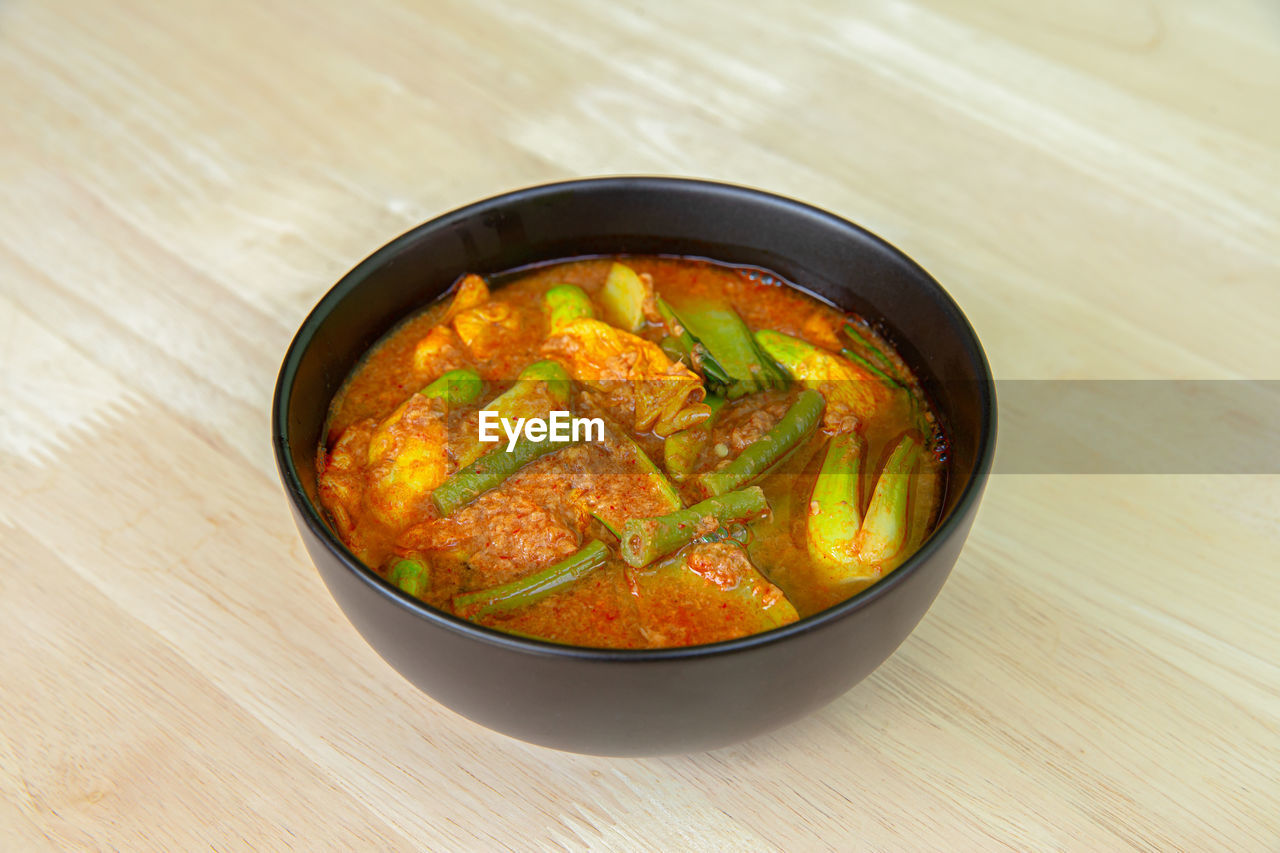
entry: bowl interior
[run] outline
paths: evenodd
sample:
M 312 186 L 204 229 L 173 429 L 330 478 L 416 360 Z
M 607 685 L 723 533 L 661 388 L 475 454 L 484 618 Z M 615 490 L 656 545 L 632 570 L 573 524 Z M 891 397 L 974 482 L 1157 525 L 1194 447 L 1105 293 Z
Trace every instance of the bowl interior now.
M 362 355 L 403 318 L 430 303 L 464 273 L 495 274 L 526 265 L 583 255 L 634 254 L 692 255 L 726 263 L 762 267 L 840 308 L 857 312 L 875 324 L 921 379 L 951 438 L 948 484 L 936 537 L 963 502 L 972 498 L 990 464 L 994 439 L 994 398 L 985 357 L 970 326 L 946 292 L 913 261 L 874 235 L 837 217 L 795 201 L 740 187 L 680 179 L 612 177 L 536 187 L 485 200 L 424 224 L 387 244 L 346 275 L 320 302 L 305 321 L 285 359 L 276 391 L 273 427 L 278 460 L 288 488 L 304 494 L 309 506 L 299 508 L 323 528 L 333 549 L 346 551 L 318 514 L 315 460 L 331 399 Z M 894 574 L 911 570 L 910 561 Z

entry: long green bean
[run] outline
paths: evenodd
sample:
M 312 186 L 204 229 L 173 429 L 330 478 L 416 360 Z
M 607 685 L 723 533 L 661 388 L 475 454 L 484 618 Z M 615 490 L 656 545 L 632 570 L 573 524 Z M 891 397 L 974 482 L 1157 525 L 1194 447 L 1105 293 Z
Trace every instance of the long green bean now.
M 492 588 L 454 596 L 453 603 L 455 612 L 468 618 L 474 618 L 498 612 L 507 612 L 531 605 L 551 594 L 564 588 L 581 579 L 605 563 L 608 556 L 608 549 L 603 543 L 593 540 L 574 554 L 548 567 L 523 578 Z
M 891 387 L 896 388 L 902 387 L 898 381 L 877 367 L 867 359 L 862 356 L 850 348 L 843 348 L 839 351 L 843 357 L 858 365 Z
M 687 508 L 667 515 L 643 519 L 632 519 L 626 523 L 621 541 L 621 554 L 624 562 L 634 567 L 644 566 L 665 555 L 673 552 L 689 542 L 708 532 L 708 520 L 713 519 L 718 522 L 711 530 L 733 523 L 753 519 L 767 513 L 768 505 L 762 490 L 754 486 L 749 488 L 713 497 Z
M 786 454 L 801 444 L 814 430 L 821 420 L 826 400 L 817 390 L 808 389 L 802 391 L 780 421 L 762 437 L 747 447 L 726 467 L 699 475 L 695 480 L 706 494 L 717 495 L 739 488 L 762 475 Z
M 890 367 L 892 363 L 885 355 L 882 350 L 870 341 L 862 334 L 858 330 L 852 323 L 845 323 L 843 327 L 844 334 L 874 357 L 886 368 Z

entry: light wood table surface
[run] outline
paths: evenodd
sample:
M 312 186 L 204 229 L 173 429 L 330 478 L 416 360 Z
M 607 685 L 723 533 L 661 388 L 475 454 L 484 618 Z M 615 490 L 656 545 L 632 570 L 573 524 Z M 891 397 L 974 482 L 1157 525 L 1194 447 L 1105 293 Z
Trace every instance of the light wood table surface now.
M 866 225 L 905 249 L 944 283 L 972 319 L 1000 379 L 1280 378 L 1280 10 L 1269 0 L 1028 4 L 1016 0 L 759 3 L 432 2 L 296 3 L 8 0 L 0 19 L 0 849 L 470 848 L 1280 850 L 1280 480 L 1274 476 L 995 476 L 958 567 L 924 622 L 882 669 L 831 706 L 777 733 L 715 753 L 641 761 L 580 757 L 523 745 L 460 719 L 411 687 L 373 653 L 339 613 L 304 553 L 275 474 L 267 433 L 270 393 L 283 352 L 305 313 L 352 264 L 401 231 L 461 204 L 523 185 L 582 175 L 655 172 L 743 182 L 810 201 Z

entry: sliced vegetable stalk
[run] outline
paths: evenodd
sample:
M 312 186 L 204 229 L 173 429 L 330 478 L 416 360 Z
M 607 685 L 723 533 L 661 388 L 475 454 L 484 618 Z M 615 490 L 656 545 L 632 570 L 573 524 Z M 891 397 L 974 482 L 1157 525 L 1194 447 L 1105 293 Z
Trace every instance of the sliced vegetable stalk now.
M 392 565 L 387 574 L 388 581 L 407 593 L 418 598 L 423 598 L 430 586 L 430 574 L 428 566 L 422 561 L 409 558 L 403 558 L 398 560 Z
M 919 549 L 928 537 L 942 491 L 942 472 L 936 467 L 928 463 L 922 451 L 921 464 L 913 479 L 913 492 L 909 501 L 906 542 L 897 554 L 885 561 L 883 569 L 886 574 L 896 568 Z
M 870 418 L 892 401 L 894 389 L 880 381 L 863 367 L 804 340 L 771 330 L 760 330 L 754 334 L 764 350 L 795 378 L 803 382 L 806 387 L 822 391 L 828 401 L 827 426 L 831 432 L 848 432 L 847 419 L 851 415 L 859 419 Z
M 779 588 L 773 584 L 752 564 L 745 551 L 734 542 L 698 544 L 673 557 L 665 559 L 646 569 L 626 569 L 628 585 L 636 598 L 637 610 L 646 638 L 655 646 L 671 646 L 720 641 L 756 633 L 792 623 L 799 618 L 795 608 Z
M 621 539 L 621 555 L 627 564 L 636 567 L 643 566 L 722 526 L 753 519 L 766 514 L 768 507 L 763 492 L 758 486 L 709 498 L 688 508 L 659 517 L 629 520 L 626 524 Z
M 510 451 L 500 450 L 487 454 L 451 475 L 432 492 L 432 500 L 440 516 L 447 516 L 485 492 L 500 485 L 526 465 L 545 455 L 576 443 L 574 440 L 560 441 L 547 440 L 533 441 L 522 435 Z
M 710 395 L 703 400 L 711 409 L 711 417 L 699 424 L 668 436 L 664 442 L 664 463 L 669 474 L 678 482 L 684 482 L 691 474 L 698 458 L 710 440 L 712 424 L 717 413 L 726 401 L 722 396 Z
M 741 487 L 766 473 L 769 468 L 798 446 L 813 433 L 821 419 L 825 406 L 823 394 L 813 390 L 804 390 L 779 422 L 763 436 L 743 450 L 739 456 L 723 468 L 699 475 L 695 480 L 704 492 L 711 495 L 719 495 Z
M 545 417 L 553 408 L 567 406 L 572 388 L 572 383 L 563 367 L 554 361 L 544 360 L 528 365 L 519 375 L 515 384 L 483 407 L 484 410 L 495 412 L 499 418 Z M 454 444 L 454 456 L 459 467 L 467 467 L 497 445 L 481 442 L 478 435 L 469 435 Z
M 544 296 L 543 309 L 548 322 L 548 328 L 553 334 L 572 321 L 581 318 L 593 318 L 595 313 L 589 298 L 581 288 L 570 284 L 557 284 L 548 289 Z
M 574 554 L 548 567 L 523 578 L 499 586 L 453 597 L 454 612 L 467 618 L 476 618 L 500 612 L 507 612 L 528 606 L 577 582 L 604 564 L 608 556 L 608 549 L 603 543 L 593 540 Z
M 907 515 L 912 472 L 921 458 L 921 444 L 909 433 L 902 437 L 891 453 L 881 472 L 857 538 L 858 558 L 863 563 L 882 564 L 899 553 L 905 543 L 907 530 Z
M 923 478 L 912 497 L 912 473 L 920 459 L 922 446 L 909 432 L 895 446 L 880 474 L 864 519 L 858 517 L 857 486 L 863 442 L 852 434 L 833 438 L 813 491 L 807 523 L 807 545 L 811 559 L 823 578 L 833 584 L 873 580 L 896 568 L 923 539 L 929 521 L 927 508 L 916 518 L 916 507 L 922 499 L 932 506 L 940 483 L 934 471 L 931 478 Z
M 669 333 L 659 344 L 673 361 L 680 360 L 701 372 L 709 384 L 716 388 L 723 389 L 732 384 L 733 380 L 725 369 L 703 345 L 699 344 L 680 322 L 668 303 L 660 296 L 656 298 L 656 307 Z
M 611 266 L 605 283 L 599 295 L 606 321 L 628 332 L 637 332 L 645 325 L 645 303 L 653 298 L 652 287 L 630 267 L 614 261 Z
M 851 432 L 833 437 L 830 441 L 810 499 L 807 518 L 806 544 L 811 561 L 824 579 L 831 583 L 842 583 L 858 579 L 871 579 L 877 575 L 874 571 L 866 571 L 857 558 L 857 535 L 862 523 L 860 508 L 859 485 L 862 458 L 866 443 L 858 434 Z
M 786 388 L 790 379 L 758 345 L 747 325 L 731 306 L 724 301 L 698 296 L 687 295 L 667 303 L 677 322 L 696 344 L 700 344 L 730 378 L 723 394 L 730 399 L 764 390 Z

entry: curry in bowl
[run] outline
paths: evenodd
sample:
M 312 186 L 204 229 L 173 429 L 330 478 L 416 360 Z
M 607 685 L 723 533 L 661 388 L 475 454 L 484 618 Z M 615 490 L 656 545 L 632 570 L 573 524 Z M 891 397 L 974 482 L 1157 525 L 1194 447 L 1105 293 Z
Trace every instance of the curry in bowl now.
M 466 275 L 442 299 L 400 325 L 368 352 L 332 403 L 325 441 L 317 458 L 319 495 L 333 529 L 358 558 L 400 589 L 445 612 L 513 634 L 586 647 L 653 648 L 712 643 L 780 627 L 845 600 L 900 566 L 925 541 L 937 519 L 945 485 L 947 438 L 916 380 L 887 342 L 859 317 L 840 312 L 763 270 L 688 258 L 628 256 L 571 260 L 484 279 Z

